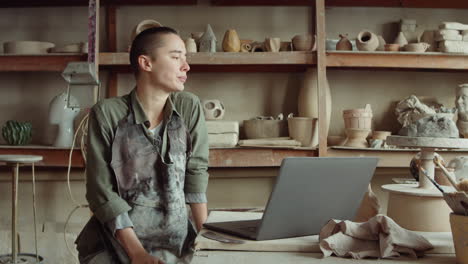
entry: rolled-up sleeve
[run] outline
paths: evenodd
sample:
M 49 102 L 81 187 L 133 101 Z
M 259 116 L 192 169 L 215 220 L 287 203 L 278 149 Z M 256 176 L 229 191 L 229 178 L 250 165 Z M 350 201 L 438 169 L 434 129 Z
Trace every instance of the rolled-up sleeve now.
M 186 172 L 185 189 L 185 193 L 206 193 L 208 182 L 208 160 L 209 156 L 208 137 L 203 110 L 199 99 L 194 95 L 190 103 L 192 103 L 191 108 L 188 127 L 192 143 L 192 154 L 188 161 Z
M 121 214 L 130 210 L 130 206 L 118 194 L 116 180 L 112 172 L 110 165 L 112 154 L 112 128 L 109 121 L 105 119 L 103 114 L 98 106 L 94 106 L 90 112 L 88 123 L 87 155 L 86 174 L 86 197 L 91 210 L 101 223 L 105 223 Z

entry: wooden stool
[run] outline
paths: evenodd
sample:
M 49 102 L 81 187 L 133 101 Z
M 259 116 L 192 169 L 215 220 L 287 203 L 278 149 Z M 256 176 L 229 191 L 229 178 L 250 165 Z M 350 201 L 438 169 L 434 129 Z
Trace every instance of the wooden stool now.
M 11 255 L 6 255 L 0 256 L 0 263 L 35 263 L 42 263 L 43 257 L 39 256 L 37 250 L 37 241 L 36 218 L 35 189 L 35 182 L 34 163 L 42 160 L 43 156 L 25 155 L 0 155 L 0 162 L 5 162 L 8 166 L 12 168 L 12 230 L 11 234 L 12 240 L 12 251 Z M 17 231 L 17 215 L 18 193 L 19 166 L 31 164 L 32 168 L 32 180 L 33 202 L 34 237 L 36 254 L 20 253 L 18 252 Z

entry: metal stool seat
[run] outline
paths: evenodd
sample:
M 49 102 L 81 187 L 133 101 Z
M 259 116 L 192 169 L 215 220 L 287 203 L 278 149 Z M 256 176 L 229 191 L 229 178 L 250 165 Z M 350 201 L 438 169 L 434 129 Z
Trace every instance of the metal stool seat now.
M 36 218 L 35 184 L 34 163 L 42 160 L 43 156 L 31 155 L 0 155 L 0 162 L 6 163 L 6 165 L 12 168 L 12 230 L 11 234 L 12 240 L 12 253 L 8 255 L 4 255 L 0 256 L 0 263 L 12 263 L 16 264 L 23 263 L 43 263 L 43 257 L 39 256 L 37 250 L 37 241 Z M 32 180 L 33 202 L 34 234 L 35 250 L 36 250 L 35 254 L 25 253 L 18 253 L 17 230 L 17 214 L 18 194 L 19 166 L 24 165 L 29 165 L 30 163 L 32 167 Z

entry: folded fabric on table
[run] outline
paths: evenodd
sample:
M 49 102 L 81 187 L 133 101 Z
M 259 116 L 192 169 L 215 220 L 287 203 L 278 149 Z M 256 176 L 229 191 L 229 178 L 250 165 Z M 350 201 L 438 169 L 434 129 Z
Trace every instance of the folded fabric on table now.
M 426 239 L 422 236 L 412 231 L 402 228 L 390 218 L 384 215 L 380 214 L 373 217 L 366 222 L 362 223 L 357 223 L 346 220 L 347 221 L 336 220 L 332 219 L 321 229 L 319 237 L 319 246 L 325 258 L 333 254 L 339 257 L 351 257 L 355 259 L 360 259 L 369 257 L 374 258 L 395 258 L 404 255 L 412 258 L 416 258 L 423 255 L 424 251 L 433 249 L 433 245 Z

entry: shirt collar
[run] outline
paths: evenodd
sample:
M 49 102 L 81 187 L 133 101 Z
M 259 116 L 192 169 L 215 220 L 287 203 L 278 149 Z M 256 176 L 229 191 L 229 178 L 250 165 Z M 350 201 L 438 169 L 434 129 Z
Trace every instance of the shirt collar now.
M 130 95 L 131 99 L 131 105 L 132 109 L 135 119 L 135 123 L 138 124 L 143 124 L 148 128 L 150 124 L 150 122 L 146 115 L 144 111 L 141 103 L 138 97 L 136 92 L 136 88 L 134 88 L 131 93 Z M 180 115 L 175 108 L 174 103 L 173 103 L 171 94 L 168 98 L 165 105 L 163 110 L 164 120 L 166 121 L 171 119 L 172 118 L 172 114 L 175 114 L 180 117 Z

